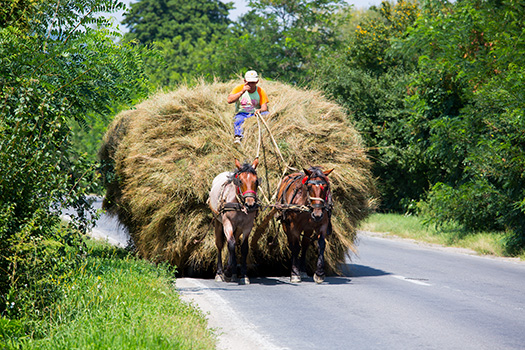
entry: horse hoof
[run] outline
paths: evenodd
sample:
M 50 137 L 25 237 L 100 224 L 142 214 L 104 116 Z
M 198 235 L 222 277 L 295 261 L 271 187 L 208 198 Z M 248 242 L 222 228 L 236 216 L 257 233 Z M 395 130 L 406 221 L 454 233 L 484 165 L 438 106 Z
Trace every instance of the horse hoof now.
M 308 274 L 304 271 L 301 271 L 300 274 L 300 278 L 302 279 L 306 279 L 308 278 Z
M 225 282 L 225 276 L 222 274 L 216 274 L 215 279 L 216 282 Z
M 314 281 L 318 284 L 320 284 L 324 282 L 325 277 L 324 275 L 320 276 L 316 274 L 314 274 L 313 279 L 314 277 Z
M 245 276 L 246 277 L 241 277 L 239 280 L 239 284 L 242 285 L 249 285 L 250 283 L 250 282 L 249 278 Z
M 293 283 L 300 283 L 301 281 L 301 277 L 297 275 L 292 275 L 290 280 L 292 284 Z
M 232 274 L 232 275 L 229 282 L 238 282 L 239 280 L 237 276 L 237 274 Z

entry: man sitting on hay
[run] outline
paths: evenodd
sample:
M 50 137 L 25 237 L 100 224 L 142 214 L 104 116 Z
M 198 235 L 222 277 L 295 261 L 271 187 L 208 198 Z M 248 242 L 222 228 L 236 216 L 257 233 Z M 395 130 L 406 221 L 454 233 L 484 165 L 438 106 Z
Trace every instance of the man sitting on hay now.
M 257 72 L 252 70 L 246 72 L 244 79 L 244 84 L 241 84 L 235 87 L 229 95 L 227 99 L 228 103 L 230 104 L 235 102 L 234 131 L 234 143 L 240 144 L 243 137 L 243 124 L 246 119 L 258 113 L 267 113 L 268 109 L 267 105 L 269 101 L 266 92 L 260 87 L 256 87 L 259 80 Z

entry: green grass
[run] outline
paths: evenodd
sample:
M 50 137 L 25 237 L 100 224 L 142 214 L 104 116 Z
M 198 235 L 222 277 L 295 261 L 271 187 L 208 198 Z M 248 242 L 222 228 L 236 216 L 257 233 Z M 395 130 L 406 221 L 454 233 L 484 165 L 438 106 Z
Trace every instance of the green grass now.
M 111 247 L 105 244 L 89 241 L 90 255 L 62 287 L 66 296 L 55 305 L 50 306 L 49 314 L 32 326 L 33 334 L 15 341 L 0 343 L 0 347 L 30 349 L 215 349 L 216 338 L 207 327 L 207 322 L 199 311 L 181 301 L 174 285 L 173 272 L 166 266 L 157 266 L 131 256 L 123 250 Z M 19 332 L 19 323 L 11 324 L 14 333 Z
M 425 224 L 423 219 L 417 216 L 407 216 L 399 214 L 381 214 L 377 213 L 372 215 L 360 225 L 359 230 L 383 233 L 389 235 L 393 235 L 404 238 L 412 239 L 429 243 L 470 249 L 480 254 L 498 256 L 502 257 L 507 256 L 504 244 L 507 234 L 499 232 L 474 232 L 468 233 L 462 230 L 457 226 L 452 224 L 439 228 L 439 229 L 432 225 Z M 525 258 L 525 252 L 520 257 L 523 261 Z

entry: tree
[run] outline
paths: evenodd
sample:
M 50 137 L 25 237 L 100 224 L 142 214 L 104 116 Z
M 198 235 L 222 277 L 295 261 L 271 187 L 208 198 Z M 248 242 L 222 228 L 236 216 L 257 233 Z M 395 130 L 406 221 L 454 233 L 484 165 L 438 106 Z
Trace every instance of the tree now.
M 87 114 L 102 115 L 109 112 L 108 106 L 118 103 L 129 103 L 136 97 L 144 96 L 150 89 L 143 71 L 143 58 L 146 54 L 140 48 L 116 44 L 108 20 L 97 16 L 97 11 L 110 12 L 122 8 L 122 4 L 114 0 L 85 0 L 71 1 L 65 6 L 58 0 L 33 2 L 31 8 L 13 8 L 13 13 L 25 13 L 20 17 L 11 17 L 0 30 L 0 275 L 0 310 L 14 317 L 25 310 L 32 316 L 42 312 L 46 303 L 60 295 L 59 280 L 65 278 L 70 267 L 68 258 L 78 256 L 80 245 L 78 232 L 85 232 L 89 227 L 92 213 L 86 197 L 96 183 L 96 164 L 87 161 L 72 150 L 70 122 L 74 120 L 85 124 Z M 73 208 L 72 220 L 66 229 L 60 227 L 60 215 L 65 208 Z
M 231 8 L 231 4 L 225 4 L 218 0 L 142 0 L 131 4 L 131 10 L 126 14 L 123 23 L 129 27 L 129 33 L 125 34 L 124 39 L 129 42 L 136 41 L 144 45 L 155 46 L 159 53 L 160 58 L 147 60 L 148 72 L 154 82 L 161 85 L 168 86 L 189 77 L 196 76 L 204 72 L 201 68 L 210 58 L 210 43 L 214 42 L 217 36 L 226 35 L 229 31 L 230 20 L 228 18 L 228 13 Z
M 426 3 L 423 14 L 403 42 L 399 49 L 419 54 L 419 73 L 412 86 L 413 95 L 410 100 L 414 112 L 410 121 L 413 135 L 418 135 L 413 141 L 433 170 L 428 179 L 433 186 L 428 195 L 429 213 L 438 224 L 451 220 L 458 222 L 469 230 L 507 230 L 512 232 L 508 247 L 509 252 L 516 253 L 525 246 L 525 198 L 523 174 L 525 167 L 524 149 L 525 141 L 523 117 L 525 110 L 523 89 L 525 66 L 525 41 L 523 34 L 525 27 L 525 9 L 519 1 L 495 1 L 466 0 L 455 3 L 432 1 Z
M 350 12 L 346 17 L 351 24 L 346 24 L 342 29 L 351 28 L 352 32 L 338 34 L 342 37 L 348 38 L 338 50 L 327 53 L 315 74 L 315 86 L 324 91 L 346 108 L 369 148 L 369 154 L 374 161 L 373 171 L 378 180 L 378 186 L 382 197 L 381 210 L 405 211 L 412 210 L 413 203 L 421 198 L 428 188 L 428 182 L 425 175 L 428 171 L 428 166 L 421 157 L 420 150 L 412 145 L 410 131 L 406 126 L 410 116 L 405 100 L 415 67 L 413 61 L 391 50 L 396 39 L 404 37 L 406 29 L 413 24 L 419 13 L 419 7 L 413 2 L 399 1 L 394 5 L 384 1 L 379 7 L 372 7 L 366 12 Z
M 251 68 L 258 69 L 265 77 L 300 84 L 309 81 L 316 67 L 322 52 L 332 50 L 338 45 L 338 39 L 335 34 L 336 18 L 335 14 L 346 7 L 346 2 L 338 0 L 283 0 L 275 1 L 265 0 L 263 1 L 249 1 L 251 11 L 243 16 L 235 23 L 230 36 L 224 37 L 218 42 L 222 50 L 216 50 L 214 58 L 210 63 L 212 71 L 219 72 L 219 76 L 225 76 L 230 77 L 235 73 L 239 74 Z

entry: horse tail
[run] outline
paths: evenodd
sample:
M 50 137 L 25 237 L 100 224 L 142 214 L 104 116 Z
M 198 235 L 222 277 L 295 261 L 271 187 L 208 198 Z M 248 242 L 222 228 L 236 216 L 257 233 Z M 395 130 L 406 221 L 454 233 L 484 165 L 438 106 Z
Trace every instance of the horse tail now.
M 270 221 L 275 215 L 278 211 L 278 209 L 274 207 L 270 211 L 264 218 L 257 227 L 252 235 L 251 244 L 250 242 L 251 249 L 256 249 L 258 240 L 259 240 L 262 235 L 266 230 Z

